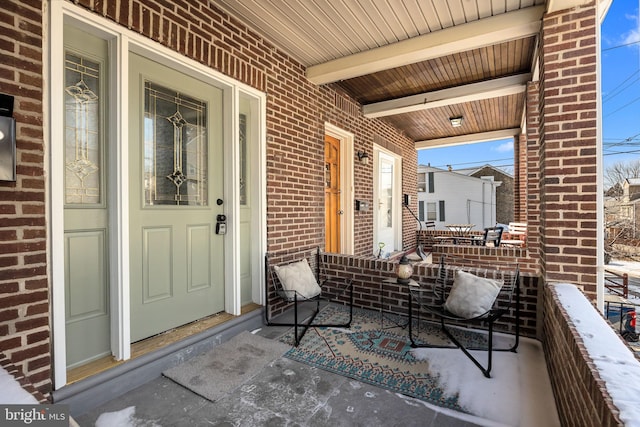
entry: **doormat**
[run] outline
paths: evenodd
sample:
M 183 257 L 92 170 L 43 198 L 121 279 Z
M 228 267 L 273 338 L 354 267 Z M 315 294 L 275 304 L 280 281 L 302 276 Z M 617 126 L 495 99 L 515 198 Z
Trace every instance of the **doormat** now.
M 267 365 L 282 356 L 291 347 L 283 343 L 255 335 L 246 331 L 239 334 L 228 341 L 215 347 L 209 351 L 177 366 L 164 371 L 163 375 L 203 397 L 211 401 L 216 401 L 226 396 L 258 373 Z
M 459 403 L 458 393 L 448 394 L 441 382 L 440 373 L 430 370 L 430 361 L 424 359 L 412 349 L 408 335 L 408 330 L 400 326 L 393 328 L 382 328 L 380 314 L 369 310 L 354 309 L 353 321 L 350 329 L 316 327 L 309 330 L 301 341 L 299 346 L 291 348 L 285 355 L 285 357 L 328 371 L 422 400 L 443 407 L 466 413 L 471 413 Z M 423 321 L 415 321 L 414 335 L 419 328 L 419 333 L 416 342 L 437 345 L 452 345 L 438 325 Z M 345 323 L 348 319 L 348 308 L 340 305 L 332 305 L 323 309 L 316 318 L 316 323 Z M 486 348 L 486 336 L 478 332 L 460 329 L 455 331 L 456 338 L 466 345 L 478 348 Z M 279 338 L 283 343 L 292 344 L 294 337 L 292 330 Z M 403 325 L 403 320 L 397 315 L 395 321 L 399 325 Z M 388 319 L 394 315 L 385 315 Z

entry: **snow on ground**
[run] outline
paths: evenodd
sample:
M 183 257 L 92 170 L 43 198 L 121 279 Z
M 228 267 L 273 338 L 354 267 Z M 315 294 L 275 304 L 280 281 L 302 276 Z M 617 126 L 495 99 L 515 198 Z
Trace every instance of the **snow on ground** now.
M 0 367 L 0 403 L 5 404 L 39 404 L 38 400 L 28 392 L 22 388 L 22 386 L 16 381 L 12 375 L 7 372 L 4 368 Z
M 119 411 L 102 413 L 96 421 L 95 426 L 96 427 L 161 427 L 153 421 L 140 420 L 135 417 L 135 406 L 131 406 Z
M 629 279 L 629 295 L 627 299 L 632 303 L 636 304 L 640 304 L 640 262 L 624 261 L 614 259 L 609 264 L 605 266 L 605 269 L 612 272 L 620 274 L 628 273 Z
M 474 419 L 468 420 L 483 425 L 496 425 L 526 427 L 544 426 L 549 427 L 560 426 L 551 386 L 546 368 L 542 346 L 538 341 L 522 338 L 517 353 L 507 352 L 493 352 L 493 368 L 489 380 L 459 349 L 425 348 L 412 349 L 412 352 L 417 359 L 429 359 L 430 369 L 440 374 L 439 381 L 442 385 L 447 396 L 458 394 L 459 404 L 475 415 L 493 423 L 488 423 Z M 471 351 L 482 363 L 486 362 L 487 352 Z
M 555 286 L 561 303 L 566 310 L 583 340 L 587 351 L 592 359 L 615 405 L 620 411 L 620 418 L 624 423 L 626 427 L 640 427 L 640 364 L 631 351 L 612 330 L 610 326 L 598 315 L 591 303 L 576 286 L 569 284 L 559 284 Z
M 635 277 L 640 277 L 640 262 L 626 261 L 618 260 L 613 258 L 609 264 L 605 265 L 605 269 L 621 273 L 626 273 L 630 276 Z

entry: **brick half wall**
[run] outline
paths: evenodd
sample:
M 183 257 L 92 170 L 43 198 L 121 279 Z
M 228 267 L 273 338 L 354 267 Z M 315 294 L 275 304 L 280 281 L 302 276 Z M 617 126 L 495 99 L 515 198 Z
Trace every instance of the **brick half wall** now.
M 408 302 L 407 293 L 403 286 L 395 284 L 387 284 L 381 286 L 383 280 L 396 277 L 395 272 L 396 262 L 338 254 L 323 254 L 325 266 L 328 275 L 339 277 L 346 277 L 353 280 L 354 288 L 354 306 L 367 309 L 379 310 L 382 304 L 385 311 L 403 315 L 408 315 Z M 536 277 L 521 271 L 521 335 L 536 338 L 538 295 L 538 281 Z M 439 266 L 432 264 L 415 265 L 413 279 L 422 284 L 434 282 Z M 497 322 L 496 329 L 510 333 L 514 333 L 513 322 L 514 314 L 505 317 L 505 321 Z
M 560 420 L 563 426 L 588 427 L 605 427 L 623 425 L 618 416 L 618 411 L 606 389 L 605 384 L 595 366 L 573 321 L 562 306 L 554 286 L 545 286 L 543 293 L 543 348 Z M 594 306 L 594 315 L 599 315 Z M 612 328 L 611 333 L 615 334 Z

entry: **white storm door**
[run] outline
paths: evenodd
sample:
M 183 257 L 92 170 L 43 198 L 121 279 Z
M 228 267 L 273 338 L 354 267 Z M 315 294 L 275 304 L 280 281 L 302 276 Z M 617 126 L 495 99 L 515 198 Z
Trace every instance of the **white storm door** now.
M 373 251 L 376 256 L 384 256 L 401 249 L 401 243 L 399 239 L 401 223 L 400 218 L 401 214 L 400 185 L 400 159 L 390 153 L 374 148 L 374 246 Z
M 139 340 L 224 310 L 224 236 L 216 233 L 216 216 L 223 213 L 223 167 L 222 90 L 163 65 L 132 53 L 129 58 L 130 70 L 130 139 L 129 143 L 130 213 L 130 262 L 131 342 Z

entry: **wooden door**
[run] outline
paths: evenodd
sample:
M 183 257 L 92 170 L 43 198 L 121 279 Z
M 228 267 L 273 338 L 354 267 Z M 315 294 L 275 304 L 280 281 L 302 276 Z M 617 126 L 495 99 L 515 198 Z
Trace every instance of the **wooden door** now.
M 325 252 L 339 253 L 341 249 L 340 242 L 341 237 L 340 232 L 340 225 L 342 212 L 340 204 L 340 197 L 341 193 L 340 182 L 340 140 L 327 135 L 325 137 Z

